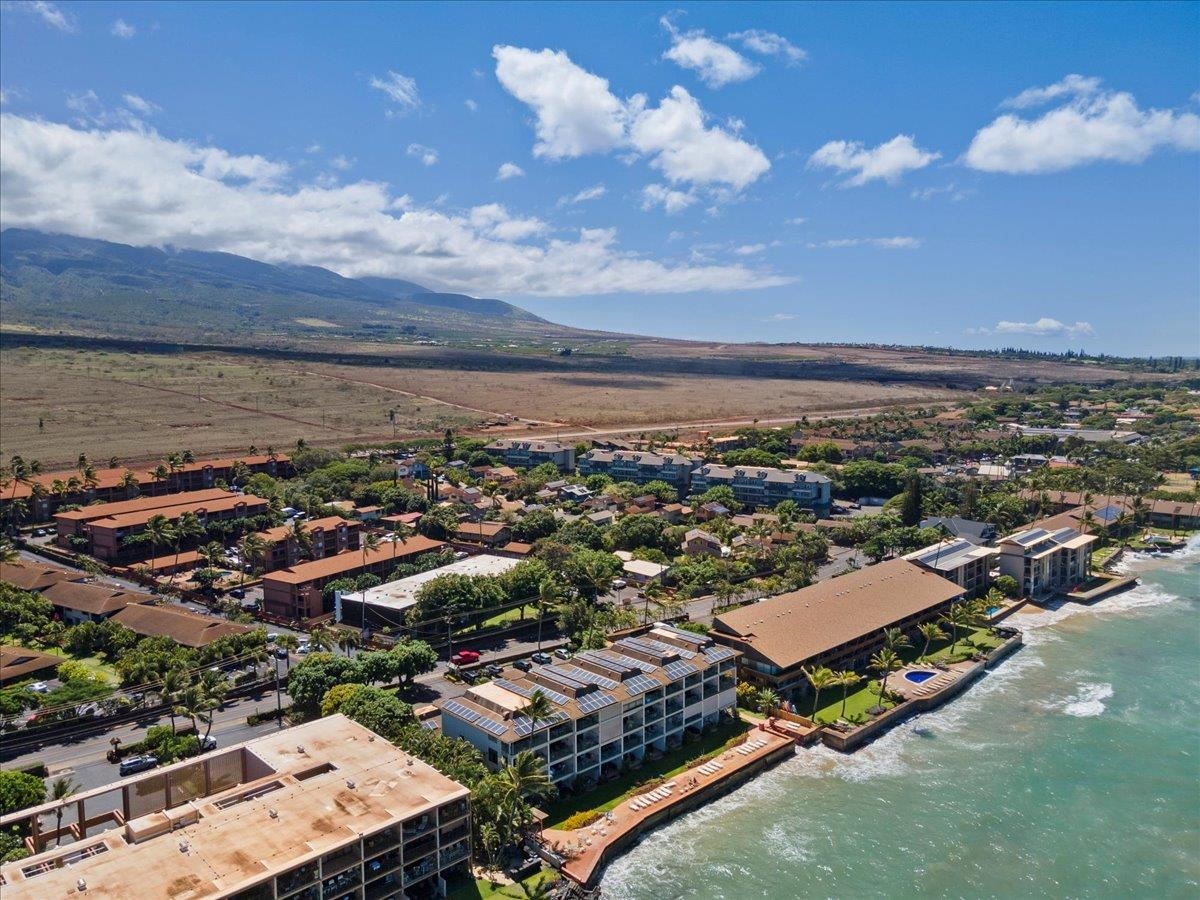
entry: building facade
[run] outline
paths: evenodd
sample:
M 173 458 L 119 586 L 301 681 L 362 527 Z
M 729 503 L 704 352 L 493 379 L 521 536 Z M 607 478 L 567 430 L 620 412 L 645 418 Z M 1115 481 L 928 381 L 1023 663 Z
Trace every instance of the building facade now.
M 1092 546 L 1098 538 L 1094 535 L 1086 535 L 1073 528 L 1065 527 L 1051 531 L 1041 528 L 1028 529 L 1005 537 L 998 544 L 1000 573 L 1015 578 L 1021 587 L 1022 597 L 1039 598 L 1071 590 L 1088 579 L 1091 568 Z
M 906 555 L 902 558 L 934 572 L 962 587 L 967 598 L 976 598 L 986 593 L 991 583 L 990 572 L 996 553 L 994 549 L 975 545 L 966 538 L 947 540 Z
M 271 571 L 296 565 L 305 559 L 318 560 L 350 550 L 359 550 L 362 528 L 360 521 L 346 519 L 340 516 L 330 516 L 317 519 L 303 521 L 301 527 L 308 546 L 301 546 L 291 525 L 283 525 L 258 533 L 271 547 L 265 556 L 263 570 Z
M 502 439 L 489 444 L 484 448 L 488 453 L 500 456 L 509 467 L 532 468 L 545 463 L 552 463 L 564 472 L 574 471 L 576 463 L 574 446 L 553 441 Z
M 827 516 L 831 508 L 831 481 L 826 476 L 803 471 L 793 471 L 767 467 L 739 466 L 727 466 L 715 464 L 704 464 L 691 473 L 691 493 L 702 494 L 711 488 L 721 485 L 730 487 L 739 502 L 752 507 L 772 507 L 785 500 L 791 500 L 801 507 L 811 510 L 819 516 Z
M 506 668 L 504 676 L 474 687 L 457 699 L 440 701 L 444 734 L 465 739 L 480 750 L 492 768 L 508 763 L 521 751 L 530 750 L 546 761 L 549 776 L 556 785 L 577 784 L 582 788 L 617 774 L 623 767 L 680 745 L 689 729 L 695 734 L 732 714 L 736 705 L 737 653 L 703 636 L 658 623 L 643 636 L 620 639 L 605 649 L 580 652 L 567 663 L 535 667 L 528 673 Z M 535 692 L 541 692 L 556 708 L 549 720 L 532 721 L 521 713 Z
M 653 481 L 663 481 L 675 487 L 682 497 L 688 492 L 692 471 L 704 462 L 699 458 L 675 454 L 659 454 L 647 451 L 592 449 L 579 458 L 579 474 L 584 477 L 596 474 L 608 475 L 615 481 L 643 484 Z

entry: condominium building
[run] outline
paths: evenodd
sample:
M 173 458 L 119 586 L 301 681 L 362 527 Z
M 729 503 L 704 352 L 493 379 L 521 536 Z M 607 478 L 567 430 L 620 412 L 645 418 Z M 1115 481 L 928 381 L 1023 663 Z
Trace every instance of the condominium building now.
M 1038 598 L 1070 590 L 1090 577 L 1092 546 L 1098 538 L 1094 535 L 1086 535 L 1073 528 L 1064 527 L 1052 531 L 1042 528 L 1031 528 L 1005 537 L 998 544 L 1000 574 L 1014 577 L 1018 581 L 1023 597 Z
M 32 856 L 0 866 L 0 883 L 5 900 L 130 900 L 134 898 L 234 898 L 238 900 L 431 898 L 445 895 L 447 879 L 469 877 L 471 826 L 469 790 L 342 715 L 334 715 L 0 818 L 0 828 L 20 827 Z
M 505 464 L 512 467 L 531 468 L 546 463 L 552 463 L 564 472 L 574 471 L 576 462 L 574 446 L 553 441 L 506 439 L 501 439 L 488 444 L 484 449 L 489 453 L 502 457 Z
M 739 502 L 752 507 L 774 506 L 785 500 L 792 500 L 802 507 L 812 510 L 820 516 L 828 515 L 831 508 L 831 483 L 828 477 L 810 472 L 785 470 L 770 467 L 732 466 L 705 464 L 691 472 L 691 493 L 701 494 L 713 487 L 723 485 L 730 487 Z
M 902 558 L 938 574 L 963 588 L 967 598 L 974 598 L 986 593 L 990 584 L 990 569 L 997 551 L 992 548 L 977 545 L 964 538 L 946 540 L 906 555 Z
M 689 488 L 692 471 L 703 463 L 703 459 L 677 454 L 660 454 L 647 451 L 592 449 L 579 458 L 579 473 L 583 476 L 602 474 L 610 476 L 614 481 L 644 484 L 653 481 L 663 481 L 675 487 L 681 495 L 686 494 Z
M 647 757 L 653 758 L 682 742 L 686 730 L 697 732 L 733 713 L 736 703 L 737 653 L 703 636 L 659 623 L 642 636 L 619 639 L 604 650 L 583 651 L 567 662 L 535 667 L 527 673 L 507 668 L 502 677 L 472 688 L 459 698 L 439 701 L 444 734 L 465 739 L 480 750 L 491 767 L 509 763 L 520 751 L 531 750 L 545 761 L 554 784 L 580 783 L 582 787 L 617 775 L 622 767 Z M 549 719 L 533 721 L 522 713 L 535 692 L 540 692 L 556 707 Z
M 340 516 L 329 516 L 317 519 L 302 521 L 301 529 L 308 546 L 302 546 L 291 525 L 283 525 L 260 532 L 259 536 L 271 546 L 263 561 L 263 571 L 270 571 L 295 565 L 305 559 L 316 560 L 359 548 L 362 526 L 360 521 L 346 519 Z

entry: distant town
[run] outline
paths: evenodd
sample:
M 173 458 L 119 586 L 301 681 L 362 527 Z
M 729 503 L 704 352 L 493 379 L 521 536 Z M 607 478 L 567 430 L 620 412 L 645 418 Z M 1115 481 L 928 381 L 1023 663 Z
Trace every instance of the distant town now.
M 7 455 L 0 476 L 0 800 L 0 885 L 10 898 L 163 896 L 267 898 L 484 896 L 506 884 L 528 896 L 594 896 L 605 865 L 649 830 L 732 790 L 779 762 L 820 745 L 851 754 L 899 723 L 953 700 L 1022 648 L 1011 615 L 1100 602 L 1137 584 L 1117 565 L 1125 554 L 1173 554 L 1200 530 L 1200 392 L 1177 380 L 1167 385 L 988 387 L 972 399 L 842 418 L 718 430 L 608 431 L 586 440 L 461 433 L 347 448 L 263 443 L 217 459 L 180 449 L 161 459 L 123 461 L 80 446 L 74 467 L 47 472 L 36 459 Z

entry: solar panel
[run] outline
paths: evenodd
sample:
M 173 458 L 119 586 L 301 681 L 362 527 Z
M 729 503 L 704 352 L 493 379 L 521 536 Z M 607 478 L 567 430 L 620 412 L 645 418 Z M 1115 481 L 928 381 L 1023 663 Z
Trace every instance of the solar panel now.
M 535 687 L 528 687 L 503 679 L 499 678 L 491 680 L 493 684 L 517 694 L 526 698 L 531 698 L 535 691 L 539 691 L 549 699 L 558 704 L 566 704 L 570 698 L 565 695 L 553 690 L 539 685 Z
M 513 722 L 515 730 L 518 735 L 526 735 L 531 733 L 537 728 L 548 727 L 558 722 L 568 719 L 569 717 L 566 713 L 559 711 L 547 719 L 538 719 L 536 723 L 532 720 L 526 717 L 518 715 Z
M 685 649 L 650 638 L 639 638 L 641 642 L 650 646 L 658 652 L 677 654 L 685 659 L 693 658 L 696 654 L 694 651 Z
M 616 688 L 620 682 L 575 666 L 561 666 L 561 670 L 569 676 L 576 680 L 597 685 L 603 688 L 611 690 Z
M 613 651 L 602 651 L 602 658 L 611 660 L 621 667 L 624 673 L 636 671 L 649 672 L 653 672 L 658 668 L 655 664 L 638 659 Z
M 432 720 L 425 720 L 420 723 L 422 728 L 429 730 L 437 730 L 439 726 L 437 722 Z
M 587 683 L 578 681 L 569 677 L 556 669 L 548 667 L 544 667 L 536 672 L 539 677 L 546 678 L 556 683 L 575 691 L 587 687 Z
M 1016 536 L 1015 540 L 1022 545 L 1027 545 L 1042 539 L 1049 534 L 1043 529 L 1037 528 L 1029 531 L 1021 535 Z
M 455 700 L 451 700 L 443 703 L 443 710 L 451 713 L 468 722 L 473 722 L 481 717 L 480 713 L 470 708 Z
M 673 681 L 698 671 L 696 667 L 689 662 L 683 661 L 679 661 L 670 663 L 663 667 L 666 674 Z
M 642 694 L 661 687 L 660 683 L 646 675 L 638 675 L 625 681 L 623 685 L 630 694 Z
M 590 713 L 616 703 L 616 698 L 602 691 L 598 691 L 587 695 L 579 699 L 579 707 L 582 713 Z
M 506 726 L 500 722 L 481 715 L 475 724 L 487 731 L 498 736 L 502 735 L 506 730 Z
M 730 648 L 719 646 L 705 648 L 704 654 L 709 661 L 714 662 L 720 662 L 732 658 L 737 654 Z

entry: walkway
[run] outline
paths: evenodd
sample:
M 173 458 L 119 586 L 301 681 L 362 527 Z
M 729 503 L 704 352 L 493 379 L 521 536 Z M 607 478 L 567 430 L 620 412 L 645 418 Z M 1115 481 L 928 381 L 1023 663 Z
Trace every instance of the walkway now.
M 674 776 L 658 790 L 649 790 L 625 800 L 594 824 L 572 831 L 547 829 L 542 833 L 545 844 L 568 858 L 562 869 L 564 875 L 586 887 L 618 848 L 644 830 L 670 818 L 709 796 L 718 793 L 721 786 L 747 770 L 756 768 L 783 747 L 794 746 L 793 740 L 764 730 L 754 729 L 747 732 L 745 742 L 728 749 L 707 763 L 697 765 Z

